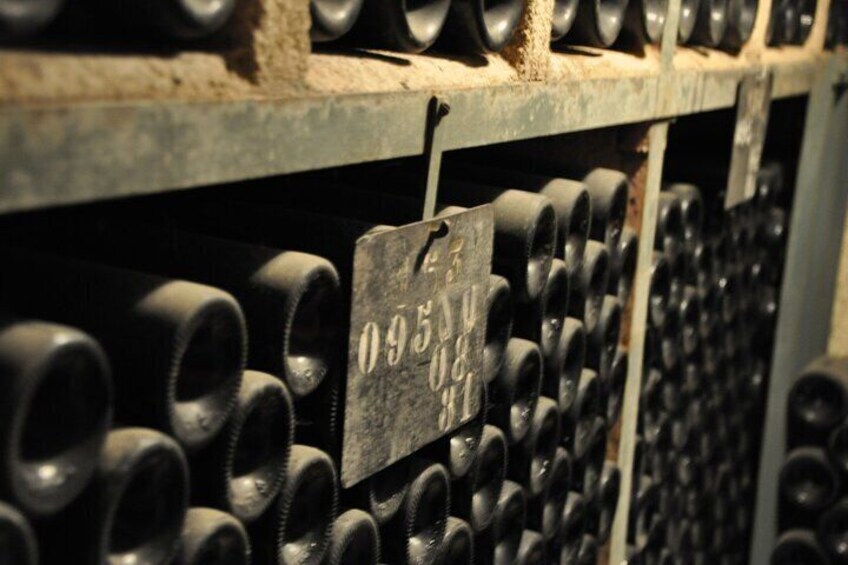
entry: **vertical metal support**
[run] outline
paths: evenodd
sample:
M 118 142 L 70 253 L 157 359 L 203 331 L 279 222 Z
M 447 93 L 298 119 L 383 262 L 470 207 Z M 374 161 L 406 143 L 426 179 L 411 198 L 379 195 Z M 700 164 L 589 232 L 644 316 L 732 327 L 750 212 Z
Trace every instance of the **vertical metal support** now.
M 424 155 L 426 162 L 426 171 L 425 175 L 423 220 L 428 220 L 434 218 L 437 201 L 438 186 L 442 156 L 442 146 L 441 131 L 438 127 L 443 119 L 450 113 L 450 105 L 436 95 L 430 101 L 428 109 Z
M 634 283 L 633 312 L 631 322 L 628 372 L 623 401 L 618 462 L 621 474 L 621 485 L 615 519 L 612 529 L 609 564 L 618 564 L 626 562 L 627 532 L 632 489 L 632 471 L 641 386 L 650 281 L 650 272 L 658 208 L 658 197 L 662 181 L 662 171 L 668 131 L 668 122 L 653 124 L 649 131 L 649 144 L 648 165 L 636 273 Z
M 827 350 L 831 311 L 846 203 L 848 175 L 845 156 L 848 152 L 848 95 L 840 95 L 833 85 L 837 70 L 833 64 L 819 68 L 809 100 L 792 210 L 772 368 L 767 398 L 750 563 L 756 565 L 767 564 L 776 538 L 777 492 L 778 475 L 785 453 L 785 419 L 786 401 L 791 384 L 805 364 Z

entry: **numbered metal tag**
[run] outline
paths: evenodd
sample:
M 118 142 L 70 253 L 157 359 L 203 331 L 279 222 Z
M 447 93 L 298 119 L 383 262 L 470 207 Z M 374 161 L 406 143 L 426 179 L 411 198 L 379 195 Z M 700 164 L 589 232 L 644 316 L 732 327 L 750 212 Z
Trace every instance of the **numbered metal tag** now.
M 362 237 L 357 243 L 355 252 L 342 463 L 342 483 L 346 488 L 428 444 L 473 418 L 479 410 L 487 293 L 493 245 L 493 213 L 490 205 L 452 215 Z
M 745 76 L 739 86 L 737 106 L 737 114 L 727 191 L 725 201 L 725 208 L 730 208 L 753 197 L 756 189 L 756 178 L 760 163 L 767 127 L 772 89 L 773 77 L 771 73 L 764 69 L 754 74 Z

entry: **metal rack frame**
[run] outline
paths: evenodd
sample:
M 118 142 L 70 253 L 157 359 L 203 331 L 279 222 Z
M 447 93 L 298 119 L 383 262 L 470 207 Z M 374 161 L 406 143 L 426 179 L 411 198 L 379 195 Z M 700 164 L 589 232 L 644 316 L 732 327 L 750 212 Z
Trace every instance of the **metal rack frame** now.
M 766 564 L 774 535 L 775 479 L 783 449 L 783 407 L 791 378 L 805 362 L 826 350 L 836 266 L 848 189 L 848 96 L 839 94 L 848 80 L 848 52 L 804 53 L 786 60 L 776 57 L 705 70 L 676 66 L 675 41 L 681 0 L 672 0 L 658 70 L 630 76 L 442 90 L 322 96 L 281 101 L 88 103 L 47 106 L 0 106 L 0 213 L 166 191 L 356 163 L 427 154 L 431 158 L 430 177 L 437 176 L 440 152 L 638 122 L 650 122 L 647 178 L 634 297 L 628 381 L 624 399 L 619 460 L 622 470 L 622 487 L 610 551 L 610 563 L 624 562 L 632 464 L 648 295 L 648 275 L 669 121 L 679 116 L 735 106 L 740 80 L 765 68 L 773 73 L 773 99 L 809 94 L 808 111 L 792 216 L 784 286 L 769 394 L 751 563 Z M 449 114 L 434 126 L 431 115 L 434 97 L 450 106 Z M 435 202 L 435 183 L 430 183 L 429 201 Z

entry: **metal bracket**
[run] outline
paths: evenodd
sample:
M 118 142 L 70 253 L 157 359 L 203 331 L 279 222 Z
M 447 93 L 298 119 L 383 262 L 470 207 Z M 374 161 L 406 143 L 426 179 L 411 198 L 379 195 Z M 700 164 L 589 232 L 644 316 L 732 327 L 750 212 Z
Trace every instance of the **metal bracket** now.
M 450 104 L 435 95 L 429 102 L 425 135 L 424 157 L 426 162 L 426 169 L 424 179 L 424 204 L 422 216 L 423 220 L 433 219 L 435 213 L 442 156 L 442 141 L 439 128 L 442 119 L 450 113 Z

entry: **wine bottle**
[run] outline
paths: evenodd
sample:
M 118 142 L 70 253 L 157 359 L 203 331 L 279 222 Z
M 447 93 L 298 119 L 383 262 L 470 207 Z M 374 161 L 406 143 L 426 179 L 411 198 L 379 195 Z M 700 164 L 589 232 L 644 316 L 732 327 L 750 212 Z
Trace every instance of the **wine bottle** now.
M 22 38 L 34 34 L 46 26 L 58 15 L 64 4 L 64 0 L 37 0 L 25 2 L 5 2 L 0 5 L 0 39 L 5 40 Z
M 514 312 L 515 316 L 513 330 L 514 335 L 539 343 L 541 354 L 546 358 L 552 356 L 558 344 L 563 326 L 563 322 L 567 315 L 569 298 L 569 281 L 568 274 L 563 261 L 559 259 L 554 259 L 551 266 L 546 284 L 538 300 L 527 302 L 519 302 L 515 304 Z
M 788 397 L 788 441 L 791 446 L 806 444 L 823 445 L 828 435 L 837 425 L 843 421 L 848 413 L 848 394 L 846 384 L 848 380 L 848 358 L 823 357 L 814 361 L 807 366 L 790 389 Z
M 577 565 L 592 565 L 597 564 L 599 547 L 595 537 L 587 534 L 584 534 L 582 538 L 577 558 Z
M 802 529 L 792 529 L 781 534 L 771 555 L 771 565 L 793 565 L 801 563 L 808 565 L 825 565 L 832 563 L 819 543 L 814 532 Z
M 554 8 L 552 20 L 551 41 L 557 42 L 563 39 L 568 34 L 572 27 L 576 16 L 578 4 L 578 0 L 556 0 L 554 3 Z
M 651 0 L 635 0 L 628 3 L 625 15 L 624 28 L 638 44 L 652 44 L 656 45 L 660 43 L 668 11 L 668 2 L 659 2 Z
M 614 426 L 618 421 L 621 415 L 625 385 L 627 381 L 628 367 L 628 355 L 626 351 L 618 349 L 615 354 L 609 371 L 606 418 L 610 426 Z
M 363 509 L 373 516 L 380 527 L 390 522 L 400 511 L 409 489 L 410 478 L 411 458 L 407 457 L 399 460 L 356 485 L 342 492 L 342 498 L 345 506 Z
M 123 0 L 116 2 L 96 2 L 96 8 L 107 10 L 109 19 L 119 21 L 127 27 L 138 29 L 144 32 L 179 40 L 195 40 L 210 36 L 222 28 L 232 16 L 236 6 L 236 0 L 197 3 L 186 0 L 158 0 L 142 3 Z
M 599 483 L 599 504 L 600 508 L 598 532 L 597 538 L 599 543 L 603 544 L 607 542 L 610 536 L 616 512 L 620 490 L 620 482 L 621 480 L 619 468 L 611 461 L 604 461 Z
M 507 185 L 513 188 L 547 196 L 556 211 L 557 225 L 557 243 L 555 249 L 555 256 L 564 260 L 571 279 L 582 266 L 583 258 L 591 222 L 591 200 L 585 184 L 579 181 L 556 177 L 527 173 L 509 169 L 501 169 L 464 163 L 447 163 L 443 170 L 448 177 L 473 182 L 479 182 L 495 186 Z
M 593 331 L 599 320 L 609 278 L 609 258 L 607 247 L 599 242 L 592 240 L 587 242 L 582 269 L 571 285 L 571 297 L 569 301 L 569 316 L 582 320 L 588 335 Z
M 582 458 L 590 446 L 595 419 L 601 412 L 601 404 L 599 384 L 596 372 L 585 368 L 581 373 L 575 402 L 569 411 L 562 416 L 563 444 L 570 453 L 577 459 Z
M 583 531 L 585 515 L 585 507 L 582 495 L 573 491 L 569 491 L 566 498 L 566 502 L 563 511 L 560 528 L 560 535 L 564 544 L 563 552 L 566 553 L 569 546 L 579 545 Z
M 659 194 L 657 219 L 656 223 L 655 250 L 665 253 L 671 262 L 684 250 L 685 231 L 680 197 L 675 193 L 664 191 Z
M 384 559 L 388 562 L 403 564 L 434 563 L 444 537 L 449 514 L 450 490 L 450 483 L 447 471 L 442 465 L 417 458 L 411 464 L 410 471 L 412 478 L 400 512 L 388 523 L 383 527 L 382 534 Z
M 494 518 L 491 527 L 491 535 L 493 539 L 494 553 L 494 564 L 514 563 L 519 553 L 522 533 L 524 529 L 526 518 L 526 498 L 520 485 L 511 481 L 506 481 L 504 485 L 496 507 Z
M 209 443 L 224 425 L 234 405 L 246 357 L 246 331 L 241 309 L 232 296 L 215 288 L 179 280 L 172 280 L 34 252 L 5 249 L 0 252 L 3 263 L 14 276 L 5 277 L 0 284 L 0 301 L 13 305 L 16 312 L 77 326 L 99 340 L 112 362 L 115 376 L 115 416 L 118 421 L 160 429 L 175 437 L 186 450 L 195 451 Z
M 112 421 L 112 385 L 108 363 L 100 346 L 89 336 L 75 329 L 51 323 L 0 316 L 0 444 L 3 448 L 0 458 L 0 497 L 16 506 L 33 518 L 55 514 L 77 498 L 95 473 L 98 456 Z
M 550 483 L 552 466 L 561 435 L 560 430 L 560 416 L 556 401 L 546 397 L 540 397 L 529 432 L 522 442 L 511 446 L 508 461 L 508 475 L 510 479 L 523 486 L 527 492 L 529 497 L 536 497 L 542 495 Z
M 670 266 L 663 252 L 655 251 L 652 257 L 652 262 L 650 270 L 648 317 L 649 323 L 657 328 L 663 327 L 666 312 L 669 306 L 671 298 L 671 277 Z
M 619 340 L 622 313 L 620 304 L 617 298 L 607 295 L 604 299 L 602 308 L 597 323 L 592 331 L 588 333 L 586 363 L 587 367 L 598 372 L 601 379 L 602 396 L 606 397 L 608 393 L 608 381 L 610 369 Z
M 512 334 L 512 320 L 513 305 L 509 283 L 505 278 L 495 275 L 490 275 L 489 291 L 487 295 L 486 336 L 483 355 L 483 381 L 491 384 L 503 365 L 506 347 Z
M 727 0 L 709 0 L 701 2 L 698 10 L 698 14 L 692 36 L 692 42 L 709 47 L 715 48 L 719 46 L 723 38 L 727 25 L 727 14 L 728 4 Z
M 351 508 L 337 517 L 333 525 L 330 543 L 325 563 L 329 565 L 377 565 L 380 561 L 380 537 L 377 523 L 371 515 L 361 510 Z
M 608 249 L 616 249 L 625 223 L 629 193 L 629 181 L 626 175 L 619 171 L 603 168 L 595 168 L 580 174 L 582 182 L 586 185 L 591 201 L 592 218 L 590 226 L 590 237 L 595 240 L 604 243 Z M 578 20 L 583 9 L 582 4 L 578 9 Z M 622 22 L 618 21 L 619 29 Z
M 487 387 L 484 383 L 480 391 L 480 409 L 477 415 L 455 430 L 440 438 L 423 449 L 422 456 L 433 461 L 440 461 L 445 463 L 452 480 L 458 479 L 466 476 L 471 469 L 481 442 L 488 409 L 487 404 Z
M 478 53 L 499 52 L 507 46 L 517 30 L 526 6 L 525 0 L 512 0 L 501 4 L 493 5 L 465 0 L 452 1 L 443 35 L 451 48 L 465 52 Z
M 341 37 L 350 31 L 359 17 L 363 4 L 363 0 L 347 0 L 341 2 L 326 0 L 310 0 L 309 6 L 311 22 L 310 35 L 311 41 L 316 43 L 332 41 Z
M 586 337 L 581 321 L 567 316 L 564 321 L 558 344 L 554 354 L 545 358 L 545 368 L 541 394 L 557 400 L 560 413 L 564 414 L 570 410 L 576 395 L 579 378 L 584 365 L 586 345 Z
M 507 448 L 505 436 L 501 430 L 494 426 L 486 424 L 476 456 L 469 471 L 466 476 L 454 482 L 451 490 L 452 498 L 451 508 L 454 515 L 468 522 L 473 532 L 477 534 L 489 528 L 494 517 L 495 509 L 502 490 L 507 472 Z
M 493 262 L 493 271 L 509 280 L 516 302 L 536 300 L 540 296 L 547 281 L 557 241 L 557 216 L 550 199 L 545 195 L 516 190 L 442 179 L 440 186 L 440 201 L 450 204 L 469 207 L 491 203 L 494 209 L 495 232 Z
M 39 555 L 38 546 L 35 535 L 27 519 L 15 508 L 0 501 L 0 537 L 3 541 L 0 545 L 0 562 L 15 565 L 36 565 L 39 561 Z
M 566 450 L 561 447 L 557 449 L 551 468 L 549 484 L 545 492 L 539 499 L 541 503 L 541 520 L 537 523 L 530 523 L 532 527 L 540 532 L 547 543 L 559 536 L 564 510 L 572 481 L 572 459 Z
M 98 461 L 95 477 L 83 493 L 64 512 L 38 524 L 39 543 L 44 563 L 63 563 L 72 555 L 73 562 L 82 565 L 98 565 L 104 563 L 170 563 L 177 553 L 189 500 L 189 478 L 186 460 L 180 447 L 173 439 L 157 431 L 143 428 L 122 428 L 109 433 Z
M 636 271 L 638 252 L 638 236 L 634 230 L 624 227 L 618 246 L 611 252 L 610 263 L 610 272 L 607 293 L 616 297 L 624 308 L 627 304 L 632 290 L 632 286 Z
M 699 338 L 701 333 L 702 321 L 702 304 L 698 293 L 694 286 L 686 286 L 684 292 L 683 299 L 679 304 L 681 327 L 681 337 L 680 342 L 683 355 L 687 357 L 691 357 L 696 354 L 699 348 Z
M 232 515 L 211 508 L 195 507 L 188 510 L 183 527 L 180 546 L 174 565 L 250 565 L 251 550 L 248 536 L 241 522 Z
M 834 466 L 842 476 L 848 478 L 848 422 L 844 421 L 833 429 L 828 439 L 827 446 L 827 453 Z
M 729 0 L 727 17 L 728 21 L 727 29 L 722 44 L 723 48 L 736 52 L 750 39 L 756 18 L 759 6 L 759 0 Z
M 504 365 L 489 388 L 490 400 L 489 419 L 504 431 L 507 441 L 511 445 L 522 441 L 529 431 L 540 393 L 542 361 L 538 346 L 532 342 L 518 338 L 511 338 L 506 349 Z
M 250 523 L 262 515 L 282 488 L 291 447 L 294 442 L 295 418 L 292 398 L 284 384 L 273 376 L 255 371 L 245 371 L 233 414 L 224 429 L 213 442 L 190 459 L 192 478 L 192 502 L 224 509 L 244 523 Z
M 675 183 L 668 186 L 667 190 L 679 198 L 683 231 L 683 251 L 691 258 L 697 245 L 701 240 L 703 225 L 703 202 L 700 189 L 693 184 Z M 701 2 L 701 5 L 708 4 L 710 2 Z M 720 3 L 727 0 L 715 0 Z
M 450 515 L 448 519 L 444 538 L 438 552 L 438 556 L 436 562 L 440 565 L 472 565 L 474 562 L 474 543 L 473 534 L 470 525 L 465 521 Z
M 362 13 L 354 27 L 354 33 L 370 46 L 410 53 L 423 52 L 433 45 L 441 33 L 447 18 L 450 6 L 449 0 L 429 0 L 424 4 L 411 4 L 382 0 L 365 0 Z
M 111 220 L 95 216 L 80 226 L 80 219 L 68 220 L 64 225 L 52 226 L 49 237 L 39 234 L 28 236 L 28 245 L 48 246 L 52 250 L 119 267 L 189 280 L 217 287 L 231 293 L 242 306 L 251 337 L 248 344 L 249 363 L 252 368 L 269 372 L 285 380 L 293 394 L 299 398 L 313 391 L 330 371 L 338 366 L 345 317 L 338 274 L 330 262 L 320 257 L 294 251 L 284 251 L 125 219 Z
M 532 530 L 525 529 L 522 533 L 517 554 L 514 563 L 517 565 L 546 565 L 546 548 L 544 540 L 540 533 Z
M 275 504 L 257 520 L 248 526 L 253 552 L 253 560 L 257 563 L 298 563 L 308 565 L 316 565 L 322 563 L 328 551 L 338 503 L 337 477 L 334 465 L 330 457 L 319 449 L 302 445 L 294 445 L 291 450 L 285 481 Z
M 840 491 L 840 480 L 836 471 L 821 448 L 811 447 L 799 447 L 789 453 L 781 469 L 779 477 L 779 486 L 782 498 L 787 510 L 781 513 L 781 518 L 785 518 L 791 523 L 802 521 L 808 516 L 817 516 L 834 502 Z

